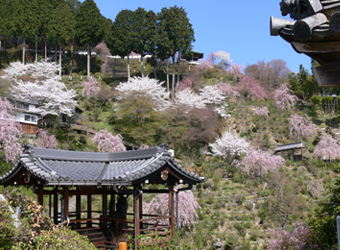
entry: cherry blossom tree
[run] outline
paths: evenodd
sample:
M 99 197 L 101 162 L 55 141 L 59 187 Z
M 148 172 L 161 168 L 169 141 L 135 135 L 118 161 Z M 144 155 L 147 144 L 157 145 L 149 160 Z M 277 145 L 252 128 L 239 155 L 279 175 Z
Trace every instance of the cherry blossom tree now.
M 268 173 L 269 172 L 276 171 L 285 164 L 285 161 L 281 156 L 277 155 L 273 155 L 271 154 L 267 151 L 255 150 L 252 147 L 247 153 L 245 157 L 239 166 L 246 175 L 251 176 L 257 178 L 262 177 Z
M 223 94 L 229 96 L 233 99 L 235 99 L 240 96 L 239 92 L 235 90 L 235 89 L 230 83 L 224 82 L 226 83 L 221 82 L 220 81 L 217 85 L 220 90 L 221 90 Z
M 189 88 L 191 90 L 193 86 L 193 84 L 192 80 L 188 77 L 184 77 L 176 86 L 176 93 L 182 91 L 187 88 Z
M 4 154 L 4 157 L 7 162 L 11 161 L 14 165 L 19 155 L 22 151 L 21 146 L 18 141 L 21 137 L 22 133 L 22 129 L 20 124 L 16 121 L 16 117 L 12 115 L 12 106 L 9 101 L 5 98 L 6 99 L 0 99 L 0 155 Z
M 109 50 L 107 46 L 104 42 L 101 42 L 95 46 L 93 50 L 94 51 L 100 56 L 111 56 L 110 50 Z
M 225 97 L 222 92 L 217 85 L 209 86 L 211 85 L 206 85 L 204 88 L 199 90 L 200 91 L 200 95 L 203 100 L 206 104 L 216 104 L 218 105 L 223 103 L 225 99 Z
M 309 239 L 309 237 L 312 233 L 312 231 L 307 225 L 300 221 L 297 221 L 292 231 L 281 230 L 276 232 L 274 235 L 274 240 L 272 240 L 266 250 L 292 249 L 300 250 L 307 249 L 321 249 L 318 247 L 310 244 Z
M 177 104 L 183 105 L 189 108 L 195 108 L 202 109 L 206 107 L 205 105 L 206 103 L 201 96 L 195 93 L 191 90 L 187 88 L 182 91 L 178 92 L 174 101 L 176 105 Z
M 263 116 L 268 117 L 268 112 L 269 112 L 268 108 L 264 106 L 265 107 L 256 107 L 255 110 L 255 114 L 259 116 Z
M 278 109 L 285 110 L 290 110 L 293 106 L 298 100 L 298 97 L 292 94 L 291 95 L 292 91 L 288 88 L 287 84 L 283 84 L 276 90 L 275 91 L 274 97 L 276 106 Z
M 20 76 L 28 75 L 33 77 L 34 78 L 42 77 L 48 79 L 60 79 L 59 75 L 55 73 L 60 70 L 60 66 L 56 64 L 53 62 L 46 62 L 42 61 L 40 62 L 36 62 L 28 64 L 23 64 L 20 62 L 12 62 L 5 70 L 4 68 L 5 75 L 1 77 L 5 78 L 16 79 Z
M 198 65 L 195 66 L 195 71 L 200 72 L 204 72 L 209 69 L 214 69 L 214 65 L 209 61 L 205 59 L 201 60 L 200 60 Z
M 329 157 L 329 160 L 333 159 L 340 158 L 340 146 L 339 142 L 330 135 L 325 133 L 322 136 L 321 140 L 319 142 L 316 146 L 313 154 L 316 156 L 321 158 L 326 156 Z
M 267 98 L 267 95 L 265 91 L 260 82 L 255 79 L 255 78 L 247 76 L 243 76 L 240 80 L 239 85 L 236 89 L 238 91 L 243 93 L 244 94 L 246 98 L 250 98 L 255 101 L 255 97 L 256 97 L 262 100 L 265 98 Z
M 119 133 L 115 136 L 113 136 L 111 132 L 109 132 L 105 129 L 98 132 L 96 133 L 92 140 L 92 142 L 98 146 L 98 150 L 101 152 L 115 152 L 126 151 L 126 148 L 123 143 L 123 138 Z
M 18 98 L 23 99 L 37 100 L 40 106 L 34 110 L 43 116 L 50 114 L 55 115 L 65 114 L 69 116 L 73 114 L 75 106 L 78 102 L 73 99 L 77 96 L 75 89 L 68 90 L 57 74 L 58 66 L 53 63 L 38 62 L 24 65 L 18 62 L 14 63 L 11 63 L 9 67 L 3 71 L 5 72 L 4 78 L 9 78 L 14 80 L 14 83 L 11 88 L 12 94 Z M 26 75 L 36 79 L 35 82 L 19 79 Z
M 127 82 L 121 83 L 116 87 L 116 90 L 120 92 L 122 94 L 127 96 L 131 94 L 138 93 L 138 92 L 143 93 L 151 97 L 156 104 L 158 110 L 161 110 L 167 107 L 168 107 L 168 101 L 165 99 L 168 98 L 171 92 L 167 92 L 165 88 L 163 87 L 162 86 L 163 82 L 160 82 L 155 79 L 152 79 L 148 77 L 131 77 Z
M 58 145 L 58 142 L 55 136 L 56 135 L 50 135 L 47 130 L 39 129 L 37 131 L 37 138 L 36 143 L 37 147 L 45 148 L 56 149 Z
M 191 190 L 183 191 L 178 193 L 178 219 L 179 225 L 177 226 L 181 229 L 188 228 L 190 230 L 194 224 L 194 220 L 198 219 L 198 214 L 197 216 L 196 210 L 201 208 L 197 202 Z M 148 214 L 169 215 L 169 194 L 161 194 L 156 196 L 148 203 L 144 203 L 143 210 Z M 165 219 L 161 222 L 167 225 L 169 222 L 169 220 Z M 177 189 L 181 188 L 180 186 L 175 188 Z M 176 195 L 175 197 L 175 203 L 176 201 Z
M 250 144 L 244 139 L 232 134 L 233 133 L 225 132 L 222 137 L 215 139 L 217 140 L 213 143 L 209 144 L 212 153 L 208 153 L 208 154 L 212 154 L 214 156 L 219 156 L 226 160 L 229 165 L 233 165 L 236 163 L 237 159 L 241 154 L 245 154 L 247 153 L 250 146 Z
M 228 74 L 232 76 L 233 80 L 235 81 L 243 75 L 242 65 L 239 65 L 235 63 L 232 63 L 228 69 Z
M 90 77 L 87 82 L 83 82 L 82 87 L 83 85 L 82 95 L 84 96 L 88 99 L 92 98 L 90 97 L 95 97 L 98 92 L 100 91 L 101 87 L 101 86 L 95 78 L 96 77 Z
M 229 53 L 225 51 L 216 51 L 218 52 L 213 52 L 215 57 L 219 60 L 219 66 L 220 64 L 221 68 L 226 69 L 231 65 L 229 64 L 233 61 L 232 60 L 230 57 L 230 53 Z
M 299 137 L 305 138 L 309 136 L 313 133 L 313 126 L 310 124 L 308 122 L 305 118 L 301 116 L 296 114 L 292 114 L 288 119 L 289 121 L 289 125 L 288 125 L 290 133 L 290 134 L 294 134 L 298 136 Z

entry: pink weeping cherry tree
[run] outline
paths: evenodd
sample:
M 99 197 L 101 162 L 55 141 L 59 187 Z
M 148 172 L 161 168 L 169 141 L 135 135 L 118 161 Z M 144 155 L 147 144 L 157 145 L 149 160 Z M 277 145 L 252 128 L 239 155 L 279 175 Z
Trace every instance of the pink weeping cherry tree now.
M 277 171 L 280 167 L 284 166 L 285 162 L 285 161 L 281 156 L 277 155 L 273 155 L 271 154 L 267 151 L 255 150 L 253 148 L 248 151 L 248 152 L 243 160 L 239 165 L 240 168 L 245 174 L 254 178 L 259 178 L 264 176 L 269 172 Z
M 239 83 L 238 87 L 235 89 L 240 92 L 244 94 L 246 98 L 254 100 L 257 98 L 261 100 L 267 98 L 267 94 L 261 83 L 254 78 L 249 76 L 242 76 Z
M 181 230 L 186 228 L 191 229 L 194 224 L 194 222 L 198 217 L 196 210 L 201 208 L 197 202 L 191 190 L 186 190 L 188 191 L 183 191 L 178 193 L 178 220 L 179 224 L 178 226 Z M 169 195 L 164 193 L 165 194 L 160 194 L 156 196 L 148 203 L 144 203 L 143 211 L 148 214 L 169 215 Z M 169 221 L 168 219 L 164 219 L 161 223 L 168 225 Z M 175 204 L 176 202 L 176 195 L 175 197 Z M 180 186 L 176 188 L 181 188 Z
M 177 84 L 175 89 L 176 93 L 182 91 L 187 88 L 191 90 L 193 86 L 193 84 L 192 80 L 188 77 L 185 77 Z
M 268 116 L 269 111 L 268 108 L 264 106 L 265 107 L 256 107 L 255 110 L 255 114 L 259 116 L 269 117 Z
M 324 133 L 322 136 L 321 140 L 319 142 L 316 146 L 313 154 L 318 157 L 322 158 L 324 157 L 328 157 L 330 161 L 332 159 L 340 158 L 340 145 L 338 141 L 334 139 L 331 135 Z
M 13 108 L 10 102 L 6 98 L 4 99 L 0 98 L 0 158 L 4 157 L 6 163 L 11 161 L 14 165 L 19 155 L 22 151 L 21 146 L 18 141 L 21 137 L 22 133 L 22 129 L 20 124 L 16 121 L 16 117 L 11 114 Z
M 94 77 L 90 77 L 87 82 L 83 82 L 82 87 L 83 85 L 82 95 L 88 99 L 92 98 L 90 97 L 95 97 L 98 92 L 100 91 L 101 87 L 101 86 L 98 82 Z
M 58 142 L 55 136 L 56 135 L 50 135 L 47 130 L 39 129 L 37 131 L 37 138 L 36 143 L 37 147 L 45 148 L 56 149 L 58 145 Z
M 217 85 L 221 92 L 225 95 L 231 97 L 231 99 L 237 99 L 235 98 L 240 97 L 240 93 L 237 91 L 235 89 L 230 83 L 224 82 L 226 83 L 221 82 L 220 81 Z
M 290 110 L 293 106 L 298 100 L 298 97 L 292 94 L 292 91 L 289 89 L 287 84 L 283 84 L 276 90 L 275 91 L 274 97 L 275 103 L 277 108 L 283 110 Z
M 113 152 L 117 152 L 126 151 L 126 148 L 123 143 L 123 138 L 119 133 L 115 136 L 111 135 L 113 134 L 105 129 L 98 132 L 96 133 L 92 140 L 92 142 L 98 146 L 98 150 L 101 152 L 109 152 L 109 153 Z
M 313 133 L 313 126 L 310 124 L 308 122 L 305 118 L 301 116 L 296 114 L 292 114 L 288 119 L 289 121 L 288 127 L 291 135 L 293 134 L 299 137 L 305 138 L 309 136 Z

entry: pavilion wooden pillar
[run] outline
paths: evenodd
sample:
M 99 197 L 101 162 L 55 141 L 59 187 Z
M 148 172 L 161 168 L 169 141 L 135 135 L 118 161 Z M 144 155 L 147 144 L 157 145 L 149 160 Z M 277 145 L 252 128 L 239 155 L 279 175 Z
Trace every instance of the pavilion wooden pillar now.
M 108 206 L 107 199 L 107 187 L 103 187 L 102 202 L 102 216 L 103 220 L 102 229 L 107 229 L 107 204 Z
M 140 195 L 139 191 L 139 187 L 137 185 L 135 186 L 134 187 L 134 224 L 135 248 L 136 250 L 137 244 L 137 236 L 140 235 L 140 199 L 139 200 Z
M 76 195 L 76 220 L 80 220 L 81 218 L 81 195 Z M 77 222 L 76 224 L 76 228 L 79 229 L 81 225 L 80 222 Z
M 58 224 L 58 187 L 55 187 L 54 190 L 55 191 L 54 195 L 53 210 L 54 224 Z
M 87 219 L 91 219 L 92 217 L 92 195 L 87 195 Z M 92 227 L 92 221 L 88 221 L 87 223 L 87 227 L 90 228 Z
M 170 237 L 173 237 L 174 235 L 175 218 L 174 215 L 174 194 L 173 185 L 169 185 L 169 214 L 170 218 L 169 219 L 170 233 Z
M 42 207 L 44 202 L 43 189 L 43 185 L 39 185 L 38 188 L 38 202 Z
M 69 214 L 69 188 L 68 186 L 64 186 L 63 189 L 63 205 L 62 207 L 63 211 L 62 215 L 63 214 L 62 222 L 68 218 Z

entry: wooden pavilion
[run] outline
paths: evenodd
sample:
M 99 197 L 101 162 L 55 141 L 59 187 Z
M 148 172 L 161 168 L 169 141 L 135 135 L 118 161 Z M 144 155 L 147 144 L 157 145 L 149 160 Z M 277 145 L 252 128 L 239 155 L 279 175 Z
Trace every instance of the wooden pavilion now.
M 279 145 L 277 148 L 274 149 L 274 154 L 278 154 L 277 153 L 286 151 L 290 152 L 290 156 L 291 160 L 295 161 L 299 161 L 303 159 L 303 149 L 307 147 L 302 143 L 304 142 L 298 142 L 296 143 L 287 144 L 283 145 Z M 295 154 L 295 150 L 297 150 L 301 152 L 301 154 Z
M 174 193 L 178 196 L 178 192 L 190 189 L 194 185 L 203 181 L 198 175 L 185 169 L 174 160 L 166 144 L 151 148 L 132 151 L 113 153 L 79 152 L 39 148 L 26 144 L 24 153 L 20 155 L 20 162 L 7 173 L 0 177 L 0 185 L 22 185 L 31 187 L 37 195 L 38 202 L 42 205 L 48 201 L 48 211 L 55 224 L 66 223 L 73 229 L 82 234 L 88 235 L 89 239 L 98 247 L 109 249 L 115 247 L 114 238 L 123 233 L 133 235 L 135 246 L 141 243 L 137 241 L 138 236 L 142 234 L 151 239 L 156 233 L 168 239 L 174 235 L 175 219 L 175 210 L 179 203 L 175 204 Z M 143 193 L 167 193 L 169 198 L 169 215 L 143 214 Z M 101 209 L 93 210 L 93 196 L 101 196 Z M 133 199 L 133 213 L 127 213 L 128 203 L 126 197 L 130 195 Z M 188 185 L 180 191 L 173 188 L 178 184 Z M 162 184 L 164 189 L 155 189 L 153 184 Z M 70 206 L 70 196 L 76 196 L 72 200 L 76 205 Z M 169 223 L 164 223 L 165 219 Z

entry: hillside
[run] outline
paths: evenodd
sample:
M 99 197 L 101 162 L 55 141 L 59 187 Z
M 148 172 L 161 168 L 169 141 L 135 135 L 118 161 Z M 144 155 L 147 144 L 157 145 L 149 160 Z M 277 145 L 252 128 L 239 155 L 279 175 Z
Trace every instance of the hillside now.
M 299 220 L 308 224 L 318 207 L 319 202 L 328 198 L 328 188 L 333 187 L 340 170 L 338 160 L 331 161 L 319 159 L 313 153 L 324 132 L 333 135 L 335 139 L 339 140 L 339 108 L 333 99 L 328 101 L 322 96 L 319 102 L 313 102 L 306 98 L 307 91 L 296 85 L 296 75 L 282 75 L 275 82 L 261 81 L 239 72 L 235 74 L 216 65 L 212 67 L 199 67 L 190 69 L 184 64 L 181 68 L 181 81 L 177 88 L 191 89 L 192 93 L 204 93 L 205 87 L 218 85 L 231 88 L 226 93 L 222 102 L 205 103 L 204 108 L 194 107 L 199 103 L 199 99 L 191 104 L 194 108 L 188 108 L 188 103 L 172 103 L 167 110 L 160 109 L 155 101 L 147 95 L 119 92 L 116 87 L 127 80 L 123 78 L 112 79 L 109 75 L 94 74 L 100 88 L 95 94 L 87 98 L 82 91 L 88 78 L 74 74 L 72 78 L 62 77 L 67 88 L 77 91 L 79 107 L 83 112 L 81 118 L 77 120 L 70 118 L 63 122 L 55 116 L 46 116 L 40 126 L 58 139 L 58 148 L 68 150 L 98 151 L 97 146 L 91 143 L 94 132 L 106 129 L 114 135 L 121 134 L 127 147 L 134 145 L 156 146 L 165 142 L 175 151 L 175 156 L 184 167 L 197 171 L 207 181 L 193 189 L 196 200 L 201 208 L 197 212 L 199 219 L 195 221 L 193 230 L 183 230 L 179 240 L 183 243 L 189 241 L 193 249 L 212 249 L 218 238 L 225 244 L 224 249 L 265 249 L 275 237 L 275 233 L 284 230 L 291 231 Z M 286 153 L 281 154 L 285 161 L 285 165 L 277 169 L 269 169 L 265 174 L 257 175 L 245 172 L 239 163 L 244 159 L 245 154 L 238 155 L 233 163 L 229 164 L 224 156 L 216 156 L 208 147 L 226 132 L 245 139 L 254 150 L 261 150 L 273 154 L 275 148 L 279 145 L 302 141 L 306 147 L 303 153 L 304 158 L 296 162 L 292 161 L 290 155 Z M 290 108 L 278 109 L 274 94 L 287 81 L 290 93 L 299 97 Z M 313 130 L 306 135 L 297 134 L 297 130 L 290 129 L 289 120 L 295 113 L 304 118 Z M 265 96 L 251 90 L 252 84 L 260 86 L 265 92 Z M 165 68 L 160 67 L 157 73 L 161 80 L 165 79 Z M 258 108 L 268 108 L 268 115 L 259 115 Z M 153 68 L 148 65 L 144 69 L 146 75 L 153 72 Z M 23 140 L 35 144 L 36 138 L 27 137 Z M 2 172 L 10 167 L 2 161 Z M 136 63 L 136 75 L 139 75 L 140 66 Z M 318 89 L 309 96 L 321 94 Z M 217 113 L 215 107 L 222 109 L 222 113 Z M 166 82 L 162 82 L 162 87 L 166 88 Z M 145 197 L 149 202 L 153 196 Z M 167 95 L 166 102 L 172 102 Z M 8 84 L 2 80 L 3 86 Z M 144 85 L 150 84 L 145 80 Z

